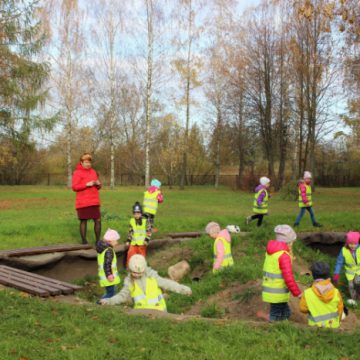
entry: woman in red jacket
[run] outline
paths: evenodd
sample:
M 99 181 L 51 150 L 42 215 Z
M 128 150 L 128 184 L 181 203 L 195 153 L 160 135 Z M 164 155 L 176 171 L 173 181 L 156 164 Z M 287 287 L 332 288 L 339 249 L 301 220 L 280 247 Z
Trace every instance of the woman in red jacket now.
M 86 234 L 87 232 L 87 219 L 94 219 L 94 230 L 96 238 L 96 242 L 100 241 L 101 225 L 100 203 L 99 190 L 101 188 L 101 184 L 99 180 L 96 172 L 92 167 L 92 157 L 89 153 L 85 153 L 80 157 L 80 161 L 77 165 L 72 177 L 72 188 L 76 193 L 76 208 L 79 220 L 80 220 L 80 233 L 83 244 L 87 244 Z

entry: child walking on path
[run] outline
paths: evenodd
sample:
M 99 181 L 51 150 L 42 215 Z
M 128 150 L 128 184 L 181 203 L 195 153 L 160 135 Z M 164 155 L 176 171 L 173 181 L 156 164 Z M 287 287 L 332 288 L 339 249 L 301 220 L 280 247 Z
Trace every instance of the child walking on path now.
M 160 277 L 156 271 L 147 266 L 146 260 L 143 256 L 136 254 L 130 259 L 129 266 L 129 275 L 125 278 L 122 290 L 115 296 L 109 299 L 103 299 L 99 301 L 103 305 L 114 305 L 128 302 L 132 300 L 135 309 L 149 309 L 162 311 L 166 311 L 166 304 L 161 289 L 169 290 L 181 294 L 190 296 L 192 293 L 191 289 L 172 280 Z
M 147 249 L 151 236 L 151 225 L 148 219 L 144 218 L 142 212 L 142 208 L 139 202 L 136 202 L 133 206 L 133 217 L 130 221 L 128 235 L 126 243 L 126 247 L 128 248 L 127 255 L 127 259 L 126 266 L 128 266 L 130 258 L 134 255 L 139 254 L 146 257 Z
M 246 223 L 249 224 L 252 220 L 257 219 L 257 226 L 260 227 L 262 223 L 264 216 L 268 214 L 268 207 L 269 195 L 268 190 L 270 186 L 270 179 L 266 177 L 260 177 L 260 183 L 255 189 L 255 193 L 253 205 L 253 211 L 255 214 L 246 218 Z
M 116 254 L 114 250 L 114 246 L 116 246 L 120 237 L 117 231 L 110 229 L 109 228 L 106 232 L 102 241 L 97 242 L 96 247 L 97 253 L 98 271 L 99 281 L 101 287 L 105 287 L 105 293 L 101 299 L 113 297 L 116 289 L 116 285 L 120 283 L 120 279 L 117 268 L 117 259 Z
M 162 193 L 160 189 L 161 185 L 160 181 L 156 179 L 152 179 L 150 186 L 144 193 L 143 210 L 143 216 L 148 219 L 149 223 L 151 224 L 152 228 L 154 227 L 154 219 L 158 208 L 158 204 L 163 202 L 164 198 Z M 156 233 L 157 229 L 153 229 Z
M 207 224 L 205 230 L 206 232 L 211 238 L 215 239 L 213 249 L 214 258 L 213 269 L 213 274 L 221 270 L 226 267 L 233 266 L 234 263 L 231 251 L 231 237 L 227 229 L 221 230 L 219 224 L 211 222 Z
M 349 303 L 354 305 L 356 304 L 356 300 L 360 300 L 360 288 L 359 290 L 360 282 L 360 247 L 359 245 L 360 233 L 352 231 L 347 233 L 345 246 L 341 250 L 338 256 L 333 277 L 333 280 L 335 284 L 338 282 L 340 275 L 341 269 L 345 264 L 345 275 L 347 279 L 348 283 L 350 297 L 352 301 L 349 301 Z
M 328 264 L 321 262 L 316 262 L 310 268 L 314 281 L 311 287 L 305 290 L 299 304 L 300 311 L 308 314 L 308 325 L 329 328 L 338 328 L 340 325 L 340 321 L 343 315 L 344 307 L 341 295 L 338 289 L 335 288 L 331 282 L 330 275 L 330 268 Z
M 276 236 L 276 240 L 270 240 L 267 245 L 263 270 L 262 293 L 262 298 L 264 302 L 270 303 L 270 313 L 266 320 L 275 321 L 285 320 L 289 318 L 291 314 L 288 304 L 290 297 L 290 291 L 294 297 L 300 297 L 302 292 L 295 281 L 292 269 L 292 261 L 290 253 L 292 244 L 296 239 L 296 232 L 288 225 L 277 225 L 274 230 Z M 264 314 L 259 314 L 258 317 L 264 317 Z
M 313 205 L 312 198 L 312 186 L 311 188 L 312 175 L 309 171 L 305 171 L 303 179 L 300 180 L 298 184 L 298 192 L 299 194 L 298 199 L 298 203 L 300 211 L 295 221 L 294 226 L 299 226 L 300 222 L 306 211 L 308 211 L 310 215 L 312 223 L 314 227 L 322 227 L 316 220 L 314 212 L 312 205 Z

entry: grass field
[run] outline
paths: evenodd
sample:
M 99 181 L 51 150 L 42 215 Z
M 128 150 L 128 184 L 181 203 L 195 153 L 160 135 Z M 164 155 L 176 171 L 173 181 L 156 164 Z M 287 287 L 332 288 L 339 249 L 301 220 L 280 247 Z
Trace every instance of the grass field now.
M 352 332 L 342 332 L 300 327 L 290 323 L 254 325 L 241 321 L 225 321 L 221 319 L 206 321 L 198 319 L 184 322 L 130 316 L 125 314 L 122 307 L 99 307 L 95 305 L 76 305 L 60 304 L 27 296 L 14 290 L 1 290 L 0 295 L 0 359 L 215 359 L 360 359 L 360 352 L 357 342 L 360 330 L 356 329 Z M 234 253 L 236 264 L 233 269 L 217 276 L 206 274 L 200 282 L 192 282 L 190 278 L 183 280 L 193 288 L 193 295 L 188 297 L 172 294 L 167 302 L 170 312 L 181 313 L 200 300 L 204 300 L 235 282 L 244 283 L 261 277 L 264 250 L 266 241 L 273 236 L 272 230 L 275 225 L 281 223 L 293 223 L 298 210 L 296 202 L 284 201 L 277 193 L 270 201 L 270 216 L 266 218 L 263 228 L 257 229 L 255 223 L 244 225 L 244 218 L 251 213 L 252 194 L 232 191 L 224 188 L 218 191 L 204 187 L 194 187 L 184 191 L 164 189 L 165 201 L 160 207 L 156 223 L 159 228 L 158 238 L 171 231 L 191 231 L 202 230 L 208 221 L 215 220 L 224 225 L 233 223 L 241 226 L 242 230 L 252 231 L 249 237 L 234 237 Z M 63 243 L 80 243 L 74 204 L 74 193 L 63 188 L 49 187 L 0 187 L 0 248 L 5 249 Z M 321 189 L 314 194 L 314 206 L 319 222 L 325 226 L 322 230 L 359 230 L 360 204 L 356 199 L 360 194 L 360 188 Z M 104 231 L 108 226 L 117 229 L 125 241 L 128 221 L 134 201 L 142 199 L 142 189 L 133 187 L 112 191 L 104 189 L 101 193 Z M 193 268 L 200 265 L 210 268 L 212 255 L 212 241 L 204 237 L 176 247 L 191 249 L 190 263 Z M 333 265 L 334 259 L 305 247 L 300 242 L 295 245 L 295 255 L 305 261 L 317 259 L 327 260 Z M 162 273 L 177 258 L 157 259 L 156 255 L 148 260 Z M 313 231 L 309 218 L 305 216 L 299 231 Z M 220 317 L 215 308 L 204 308 L 203 314 L 209 317 Z M 305 285 L 310 281 L 297 274 L 296 278 Z M 89 225 L 89 241 L 94 242 L 92 227 Z

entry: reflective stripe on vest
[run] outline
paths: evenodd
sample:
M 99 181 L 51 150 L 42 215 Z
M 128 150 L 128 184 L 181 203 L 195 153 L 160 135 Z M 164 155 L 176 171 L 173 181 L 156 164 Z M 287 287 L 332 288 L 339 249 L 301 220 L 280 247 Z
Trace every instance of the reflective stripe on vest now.
M 143 209 L 144 213 L 146 213 L 154 215 L 156 214 L 158 206 L 158 202 L 157 198 L 160 193 L 160 191 L 158 190 L 150 194 L 150 192 L 149 191 L 145 191 L 144 194 Z
M 268 193 L 266 189 L 262 189 L 255 193 L 254 197 L 253 208 L 253 212 L 257 214 L 267 214 L 268 212 Z M 260 206 L 257 203 L 257 201 L 262 191 L 265 191 L 265 196 Z
M 166 311 L 166 305 L 165 300 L 161 291 L 155 278 L 146 278 L 146 289 L 145 294 L 141 288 L 138 284 L 136 280 L 134 281 L 133 285 L 130 289 L 130 293 L 132 298 L 134 302 L 134 309 L 154 309 L 164 311 Z
M 354 279 L 355 275 L 360 275 L 360 246 L 356 248 L 355 253 L 355 260 L 351 252 L 348 248 L 344 247 L 342 249 L 342 254 L 344 258 L 345 262 L 345 275 L 348 281 L 352 281 Z
M 300 187 L 299 187 L 298 191 L 299 195 L 298 200 L 299 206 L 300 208 L 305 207 L 313 206 L 312 205 L 312 190 L 311 185 L 306 185 L 305 183 L 306 191 L 306 196 L 308 201 L 307 205 L 304 204 L 302 199 Z
M 339 327 L 340 323 L 338 310 L 338 306 L 340 302 L 341 297 L 339 292 L 335 287 L 334 289 L 335 293 L 333 297 L 330 302 L 326 303 L 321 300 L 311 288 L 304 291 L 304 295 L 307 306 L 309 310 L 308 320 L 308 324 L 311 326 L 325 327 L 330 328 L 335 328 Z
M 279 303 L 288 302 L 290 297 L 290 293 L 287 287 L 283 278 L 281 270 L 279 266 L 279 257 L 285 253 L 289 255 L 288 251 L 279 251 L 275 253 L 270 255 L 266 252 L 264 265 L 263 268 L 262 295 L 263 302 L 274 303 Z
M 98 267 L 98 274 L 100 286 L 103 287 L 115 285 L 120 283 L 120 277 L 117 268 L 117 259 L 116 254 L 113 248 L 109 247 L 110 248 L 107 248 L 101 253 L 97 255 Z M 113 277 L 114 275 L 114 280 L 111 282 L 108 280 L 104 269 L 105 255 L 106 251 L 112 251 L 113 253 L 113 258 L 111 266 L 112 272 Z
M 231 243 L 222 237 L 219 237 L 215 239 L 213 250 L 214 257 L 214 261 L 217 257 L 217 244 L 220 240 L 222 242 L 224 250 L 224 254 L 223 259 L 220 265 L 220 269 L 213 269 L 213 272 L 216 272 L 216 270 L 219 270 L 225 267 L 232 266 L 234 263 L 233 258 L 231 252 Z
M 130 226 L 132 227 L 133 231 L 131 245 L 136 245 L 140 246 L 144 245 L 144 243 L 146 236 L 146 219 L 142 218 L 141 221 L 141 225 L 137 224 L 135 219 L 133 217 L 130 221 Z

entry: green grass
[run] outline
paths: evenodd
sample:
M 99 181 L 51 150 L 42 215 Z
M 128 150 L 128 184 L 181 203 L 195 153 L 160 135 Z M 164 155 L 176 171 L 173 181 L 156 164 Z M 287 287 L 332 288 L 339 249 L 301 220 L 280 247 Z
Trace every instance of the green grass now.
M 350 359 L 359 359 L 356 341 L 359 335 L 359 329 L 354 333 L 341 333 L 329 330 L 302 328 L 287 322 L 272 325 L 254 326 L 240 321 L 228 322 L 216 319 L 222 317 L 225 311 L 220 305 L 208 303 L 207 298 L 236 282 L 244 283 L 261 277 L 266 242 L 273 237 L 273 227 L 280 223 L 293 223 L 298 210 L 296 202 L 286 201 L 275 195 L 270 202 L 270 216 L 266 218 L 264 227 L 257 229 L 255 223 L 244 225 L 244 217 L 251 213 L 253 195 L 224 189 L 218 191 L 204 187 L 193 187 L 184 191 L 164 189 L 165 201 L 160 207 L 156 223 L 160 231 L 155 236 L 159 238 L 169 232 L 202 230 L 208 221 L 214 220 L 224 225 L 233 223 L 252 233 L 247 237 L 233 236 L 234 267 L 215 276 L 209 271 L 197 282 L 188 277 L 182 282 L 192 287 L 193 295 L 188 297 L 171 293 L 167 301 L 168 311 L 181 314 L 200 300 L 203 304 L 201 315 L 215 319 L 209 321 L 201 320 L 179 322 L 162 319 L 150 319 L 125 315 L 121 307 L 84 306 L 61 304 L 31 297 L 23 297 L 19 292 L 12 290 L 0 290 L 0 359 L 194 359 Z M 4 249 L 62 243 L 79 243 L 78 222 L 74 208 L 74 193 L 59 187 L 22 187 L 0 187 L 0 247 Z M 314 196 L 314 205 L 319 221 L 324 224 L 323 231 L 359 229 L 360 203 L 355 200 L 360 194 L 360 188 L 318 189 Z M 132 203 L 142 199 L 142 188 L 132 187 L 101 191 L 103 231 L 108 227 L 116 228 L 125 240 Z M 211 269 L 213 240 L 204 237 L 176 245 L 171 249 L 190 248 L 192 254 L 189 260 L 192 268 Z M 294 248 L 295 256 L 310 262 L 321 259 L 331 263 L 332 269 L 335 260 L 304 246 L 301 242 L 296 242 Z M 88 286 L 89 292 L 81 295 L 94 302 L 100 291 L 94 278 L 79 279 L 78 283 Z M 252 298 L 259 295 L 249 288 L 234 299 L 244 303 L 251 303 Z M 300 231 L 313 231 L 307 214 L 300 227 Z M 157 268 L 161 274 L 166 274 L 171 257 Z M 307 277 L 296 274 L 296 278 L 308 286 L 312 281 Z M 92 226 L 89 226 L 89 239 L 94 242 Z M 339 287 L 346 294 L 346 281 Z

